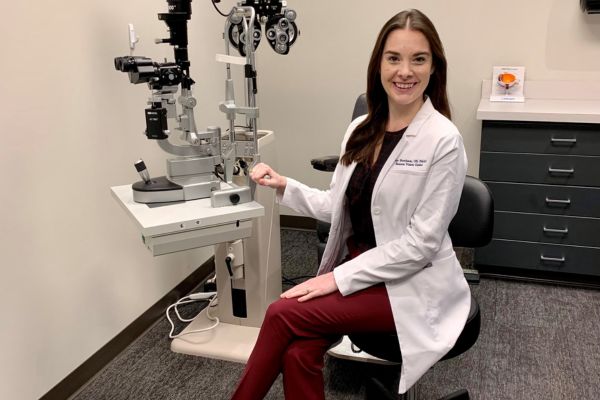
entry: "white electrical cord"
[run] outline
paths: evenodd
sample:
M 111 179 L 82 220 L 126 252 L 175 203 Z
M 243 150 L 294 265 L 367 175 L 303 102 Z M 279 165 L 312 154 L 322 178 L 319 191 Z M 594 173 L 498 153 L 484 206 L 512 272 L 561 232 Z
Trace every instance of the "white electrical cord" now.
M 269 258 L 271 246 L 271 239 L 273 226 L 273 222 L 275 217 L 276 193 L 274 189 L 272 192 L 272 202 L 271 211 L 272 209 L 271 215 L 268 238 L 266 262 L 266 266 L 265 277 L 269 277 L 269 272 L 270 262 Z M 265 301 L 268 297 L 268 285 L 265 284 L 264 297 Z
M 178 338 L 190 334 L 203 332 L 214 329 L 220 322 L 218 317 L 213 317 L 210 313 L 210 309 L 218 298 L 216 292 L 208 292 L 206 293 L 196 293 L 183 297 L 173 304 L 168 307 L 166 311 L 166 317 L 171 326 L 169 334 L 170 339 Z M 173 308 L 180 322 L 191 322 L 201 313 L 197 313 L 196 317 L 189 319 L 182 318 L 178 310 L 178 306 L 195 302 L 198 301 L 209 301 L 206 314 L 208 319 L 214 322 L 211 326 L 201 329 L 194 330 L 174 335 L 175 325 L 169 314 L 169 313 Z

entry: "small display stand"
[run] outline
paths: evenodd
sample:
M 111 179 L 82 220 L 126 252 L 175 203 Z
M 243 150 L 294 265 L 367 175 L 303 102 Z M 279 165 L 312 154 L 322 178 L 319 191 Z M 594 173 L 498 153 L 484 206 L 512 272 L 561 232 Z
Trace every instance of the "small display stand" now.
M 525 72 L 525 67 L 501 67 L 493 67 L 492 87 L 491 88 L 490 101 L 497 102 L 525 102 L 524 92 Z

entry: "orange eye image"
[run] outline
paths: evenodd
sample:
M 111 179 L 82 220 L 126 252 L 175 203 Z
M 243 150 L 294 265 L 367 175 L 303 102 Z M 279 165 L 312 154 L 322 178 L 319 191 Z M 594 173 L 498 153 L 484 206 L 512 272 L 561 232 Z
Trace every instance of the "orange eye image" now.
M 518 81 L 517 77 L 513 74 L 509 73 L 502 73 L 498 75 L 498 84 L 504 88 L 506 90 L 510 89 L 512 87 L 516 84 L 518 83 Z

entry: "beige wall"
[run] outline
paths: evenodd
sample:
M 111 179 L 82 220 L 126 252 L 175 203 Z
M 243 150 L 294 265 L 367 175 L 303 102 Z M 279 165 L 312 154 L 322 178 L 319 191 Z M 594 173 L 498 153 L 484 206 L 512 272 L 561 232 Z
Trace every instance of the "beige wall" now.
M 24 0 L 5 6 L 0 32 L 2 61 L 0 65 L 1 123 L 0 168 L 3 177 L 0 246 L 2 258 L 0 285 L 0 311 L 5 320 L 0 325 L 0 399 L 35 399 L 44 394 L 210 256 L 211 249 L 154 258 L 142 247 L 137 230 L 111 197 L 109 187 L 138 179 L 131 162 L 143 156 L 154 176 L 164 173 L 164 153 L 141 135 L 144 125 L 143 112 L 148 90 L 130 85 L 125 75 L 113 70 L 112 57 L 127 54 L 126 24 L 133 21 L 142 40 L 137 55 L 172 58 L 169 48 L 152 44 L 153 38 L 165 36 L 165 26 L 155 16 L 167 8 L 164 0 L 106 0 L 45 2 Z M 365 69 L 377 30 L 396 10 L 418 6 L 435 21 L 445 45 L 449 62 L 449 90 L 456 122 L 464 136 L 470 161 L 469 173 L 477 175 L 480 123 L 474 119 L 482 80 L 490 77 L 493 65 L 525 65 L 528 80 L 600 80 L 600 16 L 591 17 L 581 14 L 577 0 L 507 0 L 502 3 L 477 0 L 430 0 L 330 1 L 288 0 L 289 5 L 296 9 L 302 34 L 288 57 L 276 56 L 264 42 L 258 52 L 261 127 L 277 131 L 281 172 L 315 186 L 326 187 L 329 175 L 311 171 L 308 159 L 317 155 L 337 153 L 356 95 L 364 91 Z M 198 126 L 225 124 L 215 105 L 223 96 L 223 68 L 214 62 L 214 53 L 222 51 L 221 33 L 223 21 L 206 1 L 195 1 L 190 31 L 192 74 L 196 81 Z M 222 0 L 221 8 L 229 9 L 235 1 Z

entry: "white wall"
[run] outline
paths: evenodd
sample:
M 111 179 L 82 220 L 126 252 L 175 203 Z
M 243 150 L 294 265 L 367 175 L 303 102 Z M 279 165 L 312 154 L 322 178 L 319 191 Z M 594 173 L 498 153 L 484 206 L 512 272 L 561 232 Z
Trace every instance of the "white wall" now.
M 46 2 L 23 0 L 5 6 L 0 32 L 0 93 L 2 97 L 0 120 L 3 142 L 0 146 L 0 168 L 3 177 L 0 242 L 1 266 L 0 311 L 4 318 L 0 328 L 0 398 L 33 399 L 43 395 L 210 256 L 211 249 L 155 258 L 141 245 L 137 230 L 112 198 L 108 187 L 138 180 L 131 162 L 143 156 L 153 175 L 164 174 L 164 153 L 142 135 L 147 88 L 130 85 L 125 74 L 113 70 L 112 57 L 126 54 L 126 24 L 133 21 L 142 40 L 137 55 L 173 58 L 168 45 L 154 46 L 152 39 L 165 36 L 166 27 L 155 15 L 166 10 L 165 0 L 92 0 L 84 2 L 72 0 Z M 365 70 L 377 31 L 390 16 L 404 8 L 419 7 L 434 21 L 444 42 L 449 62 L 449 88 L 455 121 L 464 135 L 470 162 L 469 173 L 477 175 L 481 124 L 475 118 L 482 79 L 489 79 L 493 65 L 525 65 L 528 80 L 600 80 L 600 17 L 581 14 L 578 0 L 507 0 L 502 3 L 476 0 L 440 0 L 314 1 L 288 0 L 289 5 L 297 10 L 301 35 L 288 57 L 276 56 L 264 41 L 258 51 L 259 95 L 262 128 L 276 130 L 281 172 L 315 186 L 326 187 L 329 175 L 310 170 L 310 157 L 339 152 L 339 141 L 347 125 L 355 97 L 365 89 Z M 215 105 L 223 96 L 223 69 L 213 61 L 215 52 L 222 52 L 221 36 L 223 21 L 207 1 L 194 1 L 190 35 L 192 74 L 196 81 L 198 126 L 225 124 Z M 236 0 L 223 0 L 220 8 L 229 9 Z

